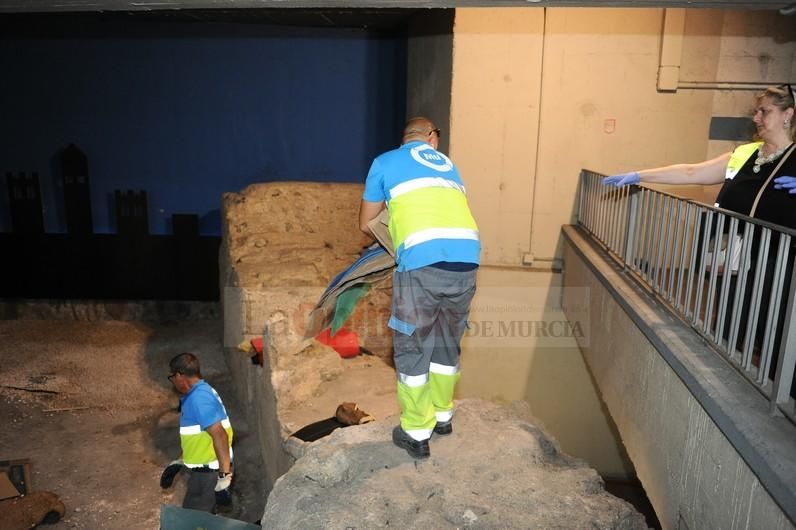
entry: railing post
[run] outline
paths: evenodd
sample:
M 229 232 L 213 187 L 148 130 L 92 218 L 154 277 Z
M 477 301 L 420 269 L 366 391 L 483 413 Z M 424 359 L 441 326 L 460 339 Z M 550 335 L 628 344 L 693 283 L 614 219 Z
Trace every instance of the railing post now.
M 628 197 L 629 203 L 627 211 L 626 231 L 624 245 L 625 250 L 623 258 L 624 258 L 624 268 L 627 269 L 629 263 L 632 263 L 633 255 L 633 250 L 636 234 L 638 210 L 638 200 L 639 194 L 635 192 L 635 187 L 629 191 Z
M 771 413 L 776 414 L 778 406 L 786 404 L 790 397 L 790 393 L 794 375 L 794 368 L 796 364 L 796 307 L 796 267 L 791 271 L 785 318 L 782 333 L 782 337 L 772 392 L 771 407 Z
M 581 170 L 579 177 L 578 194 L 578 200 L 577 202 L 578 206 L 576 214 L 576 219 L 578 225 L 582 224 L 583 219 L 584 203 L 585 187 L 585 183 L 586 175 L 584 170 Z

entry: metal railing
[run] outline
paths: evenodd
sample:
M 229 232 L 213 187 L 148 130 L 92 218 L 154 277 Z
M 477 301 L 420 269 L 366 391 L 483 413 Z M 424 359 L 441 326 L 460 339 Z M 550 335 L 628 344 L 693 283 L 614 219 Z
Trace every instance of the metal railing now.
M 772 415 L 779 411 L 796 420 L 791 392 L 796 362 L 796 271 L 793 264 L 796 231 L 739 214 L 640 186 L 615 187 L 602 185 L 603 175 L 583 169 L 580 177 L 578 201 L 578 224 L 606 249 L 637 280 L 694 329 L 735 366 L 770 400 Z

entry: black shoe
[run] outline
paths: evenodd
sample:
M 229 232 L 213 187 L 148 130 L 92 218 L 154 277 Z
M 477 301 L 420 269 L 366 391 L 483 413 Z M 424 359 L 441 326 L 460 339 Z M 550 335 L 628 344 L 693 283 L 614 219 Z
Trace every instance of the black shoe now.
M 446 422 L 437 422 L 433 430 L 434 434 L 442 436 L 450 435 L 452 432 L 452 424 L 451 420 Z
M 406 450 L 410 456 L 417 459 L 428 458 L 430 455 L 428 440 L 419 441 L 410 437 L 399 425 L 394 428 L 392 435 L 393 443 L 397 446 Z

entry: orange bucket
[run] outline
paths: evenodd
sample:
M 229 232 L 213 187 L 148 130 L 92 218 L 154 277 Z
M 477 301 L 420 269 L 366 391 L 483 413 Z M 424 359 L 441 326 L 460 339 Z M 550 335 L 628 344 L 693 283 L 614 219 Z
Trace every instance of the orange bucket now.
M 327 328 L 316 336 L 316 340 L 331 347 L 343 358 L 347 358 L 354 357 L 360 354 L 359 342 L 357 333 L 346 328 L 339 329 L 335 335 L 331 337 L 331 329 Z

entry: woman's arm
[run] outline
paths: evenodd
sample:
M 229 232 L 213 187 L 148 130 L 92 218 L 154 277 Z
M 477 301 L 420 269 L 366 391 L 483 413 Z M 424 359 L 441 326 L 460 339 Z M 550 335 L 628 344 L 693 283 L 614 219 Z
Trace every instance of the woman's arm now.
M 706 185 L 719 184 L 724 181 L 726 167 L 732 152 L 727 152 L 715 158 L 703 162 L 692 164 L 678 164 L 639 171 L 640 181 L 648 183 L 671 184 L 687 184 Z

